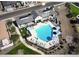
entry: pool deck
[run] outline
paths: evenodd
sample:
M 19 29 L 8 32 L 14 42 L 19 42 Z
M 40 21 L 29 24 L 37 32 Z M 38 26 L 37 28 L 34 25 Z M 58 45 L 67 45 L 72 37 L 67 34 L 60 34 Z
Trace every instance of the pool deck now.
M 39 23 L 36 25 L 32 27 L 28 27 L 28 30 L 31 32 L 32 36 L 27 38 L 28 41 L 32 42 L 37 44 L 38 43 L 38 45 L 45 48 L 48 48 L 56 44 L 59 44 L 59 38 L 58 37 L 59 34 L 62 34 L 60 32 L 58 33 L 58 32 L 60 28 L 59 27 L 56 27 L 57 28 L 57 30 L 53 30 L 57 32 L 57 35 L 55 35 L 52 37 L 52 40 L 48 41 L 47 40 L 46 37 L 44 35 L 46 34 L 43 35 L 43 37 L 39 37 L 41 32 L 39 32 L 41 26 L 42 27 L 42 26 L 47 26 L 50 25 L 52 28 L 55 27 L 54 25 L 49 21 L 44 23 Z M 44 32 L 45 31 L 45 33 L 46 33 L 46 30 L 45 30 L 46 28 L 44 29 L 44 27 L 42 29 L 41 31 L 43 31 Z M 39 35 L 37 35 L 37 32 L 39 32 L 38 34 L 39 34 Z M 44 39 L 43 37 L 45 37 L 45 40 Z M 41 35 L 44 34 L 42 33 Z M 49 31 L 48 29 L 47 31 Z M 50 35 L 48 35 L 49 37 Z M 36 31 L 38 31 L 36 32 Z M 47 27 L 48 28 L 48 27 Z M 50 28 L 49 28 L 50 29 Z M 43 30 L 44 30 L 44 31 Z M 47 32 L 48 33 L 48 32 Z M 32 39 L 31 39 L 32 38 Z M 46 40 L 46 41 L 45 41 Z

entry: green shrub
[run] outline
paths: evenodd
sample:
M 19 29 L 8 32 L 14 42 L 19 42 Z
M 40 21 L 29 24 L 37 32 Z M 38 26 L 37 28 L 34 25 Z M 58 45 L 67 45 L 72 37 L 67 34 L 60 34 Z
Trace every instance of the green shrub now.
M 14 42 L 19 39 L 19 35 L 17 34 L 13 34 L 15 35 L 11 35 L 10 39 Z

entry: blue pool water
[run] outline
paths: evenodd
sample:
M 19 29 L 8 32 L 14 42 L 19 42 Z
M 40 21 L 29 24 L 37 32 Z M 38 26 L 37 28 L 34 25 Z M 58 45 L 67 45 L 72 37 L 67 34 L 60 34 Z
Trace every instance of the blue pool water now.
M 38 38 L 39 38 L 44 41 L 48 42 L 48 41 L 52 40 L 53 32 L 53 31 L 50 25 L 47 24 L 40 27 L 41 28 L 36 29 L 36 31 Z

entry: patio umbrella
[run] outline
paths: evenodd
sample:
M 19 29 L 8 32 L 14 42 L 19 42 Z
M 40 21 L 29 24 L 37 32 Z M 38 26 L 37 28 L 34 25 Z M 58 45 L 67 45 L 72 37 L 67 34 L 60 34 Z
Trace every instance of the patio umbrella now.
M 56 30 L 56 27 L 53 27 L 53 30 Z
M 56 35 L 58 33 L 54 32 L 52 33 Z

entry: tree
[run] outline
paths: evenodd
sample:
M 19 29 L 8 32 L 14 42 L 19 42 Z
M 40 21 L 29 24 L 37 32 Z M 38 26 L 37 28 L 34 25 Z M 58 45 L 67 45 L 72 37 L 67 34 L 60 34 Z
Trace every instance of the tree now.
M 18 38 L 19 40 L 19 35 L 17 34 L 13 34 L 15 35 L 11 35 L 10 39 L 14 41 L 15 42 Z
M 12 25 L 12 21 L 10 20 L 8 20 L 7 23 L 8 27 Z
M 73 42 L 78 43 L 79 41 L 79 39 L 75 37 L 73 40 Z
M 38 20 L 37 23 L 41 22 L 41 20 Z
M 12 33 L 16 31 L 15 27 L 13 26 L 12 25 L 10 32 Z
M 65 8 L 66 6 L 69 10 L 70 9 L 70 5 L 67 1 L 67 3 L 65 3 Z

